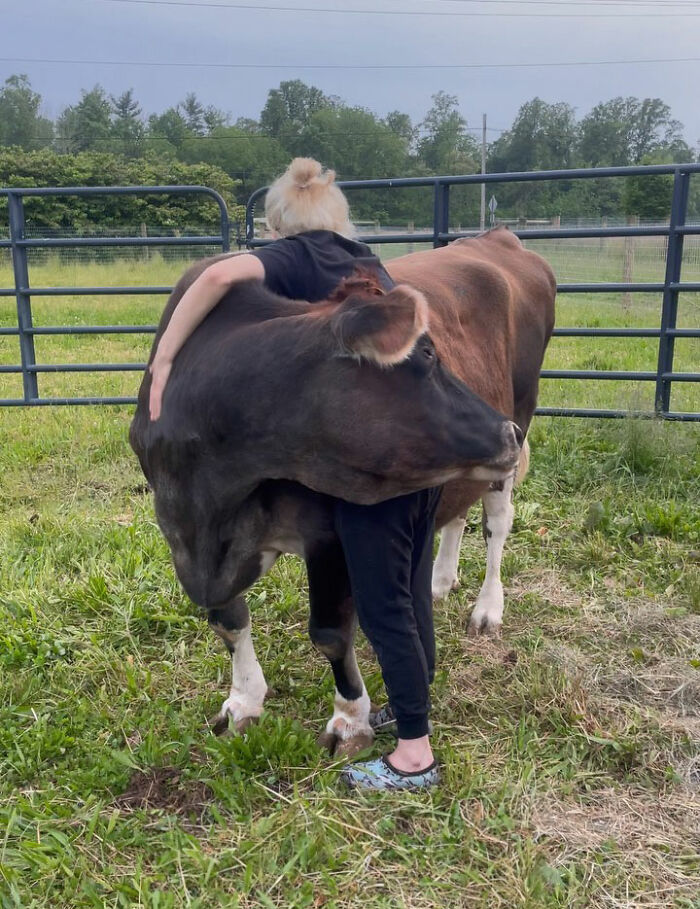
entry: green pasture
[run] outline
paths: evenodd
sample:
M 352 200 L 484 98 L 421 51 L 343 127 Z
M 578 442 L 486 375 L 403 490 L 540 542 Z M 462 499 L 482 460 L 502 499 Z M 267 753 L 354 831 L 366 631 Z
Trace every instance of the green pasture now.
M 441 790 L 422 794 L 349 795 L 337 787 L 338 768 L 314 743 L 331 712 L 333 679 L 307 639 L 307 594 L 301 562 L 286 556 L 250 595 L 256 649 L 272 690 L 262 722 L 243 737 L 213 738 L 206 723 L 228 692 L 228 661 L 223 648 L 177 584 L 144 480 L 126 441 L 131 409 L 125 407 L 0 409 L 0 907 L 5 908 L 327 907 L 373 909 L 452 907 L 700 907 L 700 433 L 697 426 L 635 421 L 536 420 L 531 430 L 532 470 L 516 496 L 516 521 L 503 563 L 507 610 L 501 639 L 467 638 L 465 627 L 485 569 L 479 512 L 471 512 L 462 550 L 461 588 L 436 608 L 439 668 L 434 690 L 435 747 L 445 770 Z M 35 298 L 37 324 L 155 323 L 163 301 L 158 298 Z M 36 285 L 171 283 L 182 267 L 156 258 L 106 265 L 51 261 L 33 268 Z M 654 342 L 563 338 L 553 343 L 547 365 L 586 368 L 655 368 Z M 559 303 L 559 324 L 656 325 L 659 300 L 643 295 L 633 300 L 569 297 Z M 104 338 L 37 338 L 39 361 L 139 361 L 146 357 L 149 340 L 115 336 Z M 542 403 L 650 407 L 654 390 L 616 383 L 543 383 Z M 138 375 L 40 376 L 42 394 L 133 393 Z M 383 685 L 371 652 L 362 638 L 357 647 L 368 690 L 380 702 Z M 674 391 L 674 407 L 698 409 L 698 390 L 688 386 Z M 678 345 L 678 369 L 697 369 L 699 349 Z M 680 324 L 697 324 L 697 302 L 683 299 Z M 17 362 L 16 339 L 0 339 L 3 363 Z M 21 383 L 2 375 L 1 397 L 20 395 Z M 13 300 L 0 297 L 3 326 L 14 321 Z M 2 265 L 0 287 L 9 285 L 8 267 Z M 391 747 L 384 737 L 373 753 Z

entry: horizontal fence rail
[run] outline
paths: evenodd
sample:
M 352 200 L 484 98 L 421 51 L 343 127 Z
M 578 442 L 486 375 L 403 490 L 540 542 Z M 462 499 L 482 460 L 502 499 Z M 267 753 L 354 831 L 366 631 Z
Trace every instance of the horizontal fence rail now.
M 36 363 L 35 336 L 142 334 L 154 334 L 156 325 L 121 325 L 33 326 L 31 297 L 59 296 L 166 295 L 172 290 L 169 286 L 31 287 L 29 276 L 28 251 L 32 249 L 168 247 L 216 246 L 226 253 L 230 248 L 230 224 L 225 202 L 217 192 L 202 186 L 138 186 L 126 187 L 0 188 L 0 196 L 8 199 L 9 239 L 0 239 L 0 249 L 11 249 L 14 274 L 14 288 L 0 288 L 0 297 L 16 298 L 17 327 L 0 327 L 0 336 L 18 337 L 20 363 L 0 367 L 0 374 L 22 374 L 23 397 L 0 399 L 0 405 L 118 404 L 135 403 L 135 397 L 42 397 L 39 393 L 39 374 L 143 371 L 144 363 Z M 659 292 L 662 296 L 659 328 L 556 327 L 554 335 L 564 337 L 658 338 L 658 359 L 656 371 L 580 370 L 542 370 L 543 379 L 629 380 L 655 383 L 655 410 L 647 412 L 559 407 L 539 408 L 538 413 L 554 416 L 609 417 L 660 417 L 671 420 L 700 421 L 700 413 L 671 411 L 670 407 L 672 383 L 699 383 L 700 373 L 673 372 L 675 338 L 700 338 L 700 328 L 677 328 L 678 294 L 700 291 L 700 282 L 681 281 L 684 237 L 700 234 L 700 226 L 686 224 L 690 175 L 700 172 L 700 164 L 689 164 L 511 173 L 348 181 L 338 183 L 345 190 L 388 189 L 431 187 L 433 194 L 433 225 L 429 232 L 366 234 L 360 238 L 371 244 L 428 243 L 437 248 L 459 238 L 476 236 L 480 231 L 449 231 L 451 186 L 663 175 L 674 177 L 669 225 L 631 225 L 607 227 L 526 228 L 513 231 L 524 240 L 659 237 L 668 241 L 664 281 L 559 283 L 558 293 L 622 293 Z M 152 195 L 156 194 L 198 194 L 210 197 L 218 205 L 220 233 L 204 236 L 26 237 L 24 200 L 33 197 L 107 195 Z M 254 208 L 266 191 L 265 186 L 253 193 L 247 204 L 245 246 L 252 249 L 271 241 L 254 237 Z

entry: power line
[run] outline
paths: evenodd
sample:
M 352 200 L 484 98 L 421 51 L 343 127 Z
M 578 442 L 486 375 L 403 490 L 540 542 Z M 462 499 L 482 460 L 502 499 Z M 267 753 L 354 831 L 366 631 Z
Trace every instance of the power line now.
M 261 5 L 219 2 L 208 0 L 201 2 L 194 0 L 100 0 L 100 2 L 154 6 L 211 9 L 242 10 L 265 12 L 269 11 L 295 13 L 304 12 L 315 12 L 335 14 L 353 14 L 387 16 L 440 17 L 487 18 L 557 18 L 564 19 L 593 18 L 597 19 L 630 18 L 627 13 L 617 12 L 579 12 L 575 10 L 570 13 L 540 12 L 512 12 L 508 11 L 490 12 L 475 11 L 465 12 L 449 11 L 441 12 L 422 10 L 312 7 L 306 6 L 284 6 L 265 4 Z M 647 13 L 631 10 L 636 18 L 679 18 L 700 17 L 700 12 Z M 573 4 L 560 4 L 568 7 Z
M 0 57 L 0 63 L 26 63 L 60 65 L 119 66 L 159 68 L 183 68 L 236 69 L 351 70 L 454 70 L 487 69 L 546 68 L 562 67 L 660 64 L 691 63 L 700 62 L 700 57 L 664 58 L 655 58 L 624 60 L 547 61 L 513 63 L 505 62 L 479 63 L 389 64 L 328 64 L 242 63 L 163 61 L 94 60 L 84 60 L 48 58 Z
M 297 133 L 289 133 L 279 136 L 271 136 L 263 134 L 253 134 L 233 136 L 209 135 L 185 135 L 180 140 L 164 135 L 155 135 L 147 133 L 140 137 L 71 135 L 67 136 L 33 136 L 34 141 L 72 142 L 78 140 L 126 142 L 141 142 L 153 140 L 164 140 L 175 144 L 179 141 L 235 141 L 264 140 L 271 141 L 276 139 L 285 140 L 304 138 Z M 347 138 L 347 132 L 343 131 L 330 132 L 324 131 L 321 138 Z M 377 132 L 352 132 L 353 138 L 371 138 L 376 136 Z M 463 128 L 465 132 L 481 132 L 483 127 L 471 127 L 467 126 Z M 507 131 L 508 128 L 487 127 L 488 131 L 501 133 Z M 384 124 L 385 129 L 391 128 Z
M 506 5 L 525 6 L 529 5 L 566 7 L 585 6 L 601 7 L 612 6 L 619 6 L 627 8 L 642 7 L 653 7 L 657 8 L 662 4 L 657 0 L 432 0 L 432 2 L 473 3 L 480 5 Z M 663 7 L 696 7 L 700 5 L 697 0 L 663 0 Z

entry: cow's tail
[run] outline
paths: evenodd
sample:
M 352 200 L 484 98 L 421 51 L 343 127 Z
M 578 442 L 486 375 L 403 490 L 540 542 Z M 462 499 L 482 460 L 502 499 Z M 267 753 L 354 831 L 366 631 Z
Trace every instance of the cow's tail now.
M 520 457 L 515 478 L 515 486 L 519 485 L 524 479 L 528 472 L 530 457 L 530 449 L 528 440 L 526 438 L 521 449 Z

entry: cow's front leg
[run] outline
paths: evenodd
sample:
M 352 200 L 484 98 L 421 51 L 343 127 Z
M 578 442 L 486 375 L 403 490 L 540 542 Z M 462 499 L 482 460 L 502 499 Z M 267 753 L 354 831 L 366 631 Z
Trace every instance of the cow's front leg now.
M 262 670 L 255 654 L 252 640 L 249 610 L 244 596 L 237 596 L 230 603 L 210 610 L 208 618 L 210 626 L 221 637 L 231 656 L 232 680 L 230 693 L 212 722 L 213 732 L 219 736 L 228 729 L 230 716 L 237 732 L 241 732 L 261 716 L 267 686 Z
M 438 552 L 433 568 L 432 577 L 432 597 L 437 600 L 446 598 L 451 591 L 457 589 L 459 585 L 458 577 L 460 548 L 466 521 L 465 517 L 457 517 L 444 526 L 441 531 Z
M 333 714 L 319 738 L 319 744 L 326 746 L 332 755 L 350 757 L 371 744 L 374 734 L 369 723 L 370 701 L 357 664 L 354 648 L 354 640 L 357 623 L 350 592 L 350 585 L 343 553 L 339 541 L 318 549 L 306 559 L 309 584 L 310 610 L 309 632 L 313 643 L 329 660 L 336 685 Z
M 501 627 L 504 607 L 503 588 L 500 575 L 502 557 L 505 541 L 512 527 L 514 511 L 512 502 L 513 478 L 492 484 L 488 491 L 482 496 L 483 510 L 482 526 L 487 549 L 486 575 L 469 622 L 468 632 L 471 636 L 483 633 L 498 633 Z

